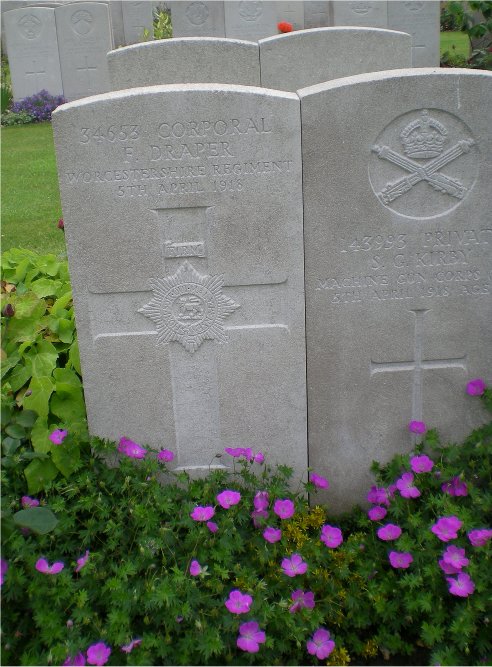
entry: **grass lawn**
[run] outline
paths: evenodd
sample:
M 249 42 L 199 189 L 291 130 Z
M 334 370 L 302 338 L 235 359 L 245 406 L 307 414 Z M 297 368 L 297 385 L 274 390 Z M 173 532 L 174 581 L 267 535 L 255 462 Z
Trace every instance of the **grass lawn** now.
M 468 36 L 464 33 L 460 32 L 440 32 L 440 55 L 447 51 L 463 55 L 467 59 L 470 55 L 470 44 Z
M 2 164 L 2 251 L 14 247 L 22 247 L 38 251 L 42 253 L 51 252 L 56 254 L 65 250 L 64 233 L 57 228 L 58 219 L 62 217 L 51 123 L 41 123 L 2 128 L 1 156 Z

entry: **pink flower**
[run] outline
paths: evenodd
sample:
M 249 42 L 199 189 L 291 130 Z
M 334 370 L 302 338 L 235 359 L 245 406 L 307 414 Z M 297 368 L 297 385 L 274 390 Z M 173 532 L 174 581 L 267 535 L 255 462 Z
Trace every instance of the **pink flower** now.
M 40 572 L 46 574 L 57 574 L 64 569 L 64 563 L 57 561 L 56 563 L 55 561 L 51 567 L 46 559 L 38 559 L 34 567 Z
M 83 653 L 79 652 L 75 657 L 67 656 L 63 664 L 63 666 L 71 666 L 69 667 L 76 666 L 85 666 L 86 664 L 85 657 Z
M 457 532 L 463 525 L 461 521 L 455 516 L 449 517 L 442 517 L 431 527 L 431 531 L 442 541 L 446 542 L 457 538 Z
M 260 520 L 262 519 L 267 519 L 268 517 L 268 513 L 266 510 L 262 510 L 258 511 L 254 510 L 250 515 L 253 521 L 253 524 L 255 528 L 259 528 L 264 522 Z
M 218 531 L 218 526 L 215 522 L 209 521 L 206 523 L 208 530 L 209 528 L 210 532 L 215 533 Z
M 430 472 L 434 466 L 434 462 L 426 455 L 419 456 L 415 456 L 410 459 L 410 465 L 414 473 L 419 473 Z
M 86 564 L 89 558 L 89 550 L 86 550 L 85 554 L 77 560 L 77 566 L 75 570 L 77 574 Z
M 386 489 L 381 487 L 378 487 L 373 485 L 368 493 L 367 497 L 367 501 L 373 504 L 380 504 L 389 505 L 389 501 Z
M 243 457 L 247 459 L 247 460 L 251 460 L 253 457 L 252 448 L 242 448 L 244 447 L 232 448 L 226 447 L 224 450 L 225 452 L 234 458 L 238 458 Z
M 123 454 L 130 458 L 139 459 L 145 458 L 147 450 L 142 447 L 138 444 L 131 440 L 125 437 L 121 437 L 118 447 L 118 452 Z
M 249 653 L 257 653 L 259 650 L 259 644 L 264 643 L 266 640 L 265 632 L 260 630 L 258 623 L 254 621 L 251 621 L 240 625 L 239 630 L 239 635 L 237 639 L 237 645 L 240 649 Z
M 230 507 L 239 503 L 242 495 L 238 492 L 231 490 L 224 490 L 223 492 L 219 493 L 216 497 L 217 502 L 225 509 L 229 509 Z
M 255 494 L 254 501 L 253 499 L 255 510 L 259 511 L 263 511 L 268 509 L 269 503 L 269 495 L 267 491 L 259 491 Z
M 322 528 L 320 538 L 325 545 L 330 548 L 335 548 L 339 546 L 343 541 L 343 536 L 341 531 L 339 528 L 328 525 L 323 525 Z
M 465 567 L 469 564 L 469 559 L 466 558 L 465 553 L 465 549 L 461 548 L 452 545 L 447 547 L 447 548 L 443 555 L 443 561 L 448 564 L 459 570 Z
M 370 520 L 374 521 L 378 521 L 382 519 L 386 516 L 387 512 L 386 508 L 385 508 L 381 506 L 375 506 L 368 511 L 368 516 Z
M 292 577 L 303 574 L 307 571 L 308 566 L 306 562 L 302 558 L 299 554 L 295 553 L 289 558 L 285 558 L 282 560 L 281 567 L 283 571 L 287 576 Z
M 449 495 L 454 497 L 463 496 L 467 496 L 468 492 L 466 483 L 460 479 L 460 477 L 456 476 L 451 481 L 443 483 L 441 487 L 441 490 Z
M 461 597 L 467 597 L 473 593 L 475 589 L 474 583 L 471 579 L 468 574 L 460 572 L 455 579 L 448 576 L 447 580 L 450 585 L 449 588 L 449 592 L 453 595 Z
M 121 647 L 121 651 L 122 651 L 128 654 L 132 652 L 133 648 L 134 648 L 142 643 L 142 639 L 135 639 L 130 641 L 130 643 Z
M 411 421 L 408 425 L 408 430 L 412 433 L 419 434 L 423 434 L 426 432 L 427 428 L 425 423 L 420 421 Z
M 460 573 L 461 571 L 460 569 L 453 566 L 441 559 L 438 563 L 440 567 L 445 574 L 452 575 Z
M 281 539 L 282 533 L 280 529 L 276 529 L 272 527 L 269 526 L 264 530 L 263 535 L 264 539 L 268 542 L 271 543 L 275 543 L 279 541 Z
M 415 498 L 420 496 L 421 494 L 418 488 L 413 485 L 414 475 L 411 473 L 404 473 L 401 478 L 396 481 L 396 486 L 399 491 L 401 496 L 407 498 Z
M 474 396 L 478 396 L 483 395 L 486 389 L 486 385 L 483 379 L 479 378 L 471 380 L 467 385 L 466 390 L 467 394 Z
M 0 587 L 4 582 L 4 578 L 9 568 L 8 562 L 4 559 L 0 559 Z
M 263 453 L 260 450 L 254 457 L 254 462 L 258 464 L 262 464 L 263 463 L 265 458 Z
M 293 603 L 289 608 L 290 613 L 294 613 L 298 611 L 303 608 L 307 608 L 311 609 L 315 607 L 314 593 L 310 591 L 295 590 L 291 595 Z
M 191 576 L 197 576 L 201 574 L 202 570 L 201 566 L 197 560 L 192 560 L 189 569 Z
M 230 593 L 228 598 L 225 603 L 226 608 L 232 613 L 237 614 L 248 613 L 252 604 L 253 600 L 251 596 L 247 594 L 243 594 L 240 590 L 234 588 Z
M 322 660 L 326 659 L 335 648 L 335 642 L 330 639 L 330 633 L 324 628 L 320 628 L 315 631 L 311 639 L 307 641 L 307 650 L 310 655 L 315 655 L 318 659 Z
M 66 430 L 57 429 L 52 433 L 48 436 L 50 441 L 54 444 L 57 445 L 61 445 L 68 434 L 68 431 Z
M 274 504 L 273 510 L 276 515 L 283 519 L 287 519 L 291 518 L 294 514 L 295 508 L 294 504 L 292 500 L 286 499 L 277 499 Z
M 391 551 L 389 554 L 389 560 L 392 567 L 396 569 L 407 569 L 413 561 L 412 555 L 408 552 L 401 552 Z
M 323 489 L 327 489 L 329 488 L 329 484 L 328 480 L 324 477 L 316 474 L 317 473 L 310 473 L 309 480 L 312 483 L 317 487 Z
M 36 507 L 40 504 L 39 500 L 32 498 L 28 496 L 23 496 L 21 499 L 21 503 L 23 508 Z
M 214 507 L 210 506 L 196 506 L 190 514 L 191 518 L 196 521 L 201 521 L 206 522 L 214 516 L 215 512 Z
M 477 547 L 484 546 L 492 537 L 492 530 L 488 529 L 477 529 L 469 532 L 468 535 L 469 540 L 473 547 Z
M 108 645 L 107 647 L 103 642 L 99 642 L 90 646 L 87 650 L 87 661 L 89 664 L 98 666 L 105 665 L 108 660 L 111 653 L 111 649 Z
M 172 451 L 166 449 L 160 450 L 157 455 L 157 460 L 163 462 L 171 462 L 174 458 L 174 454 Z
M 378 538 L 384 541 L 390 541 L 395 540 L 399 538 L 402 532 L 400 527 L 394 524 L 389 523 L 381 527 L 377 531 Z

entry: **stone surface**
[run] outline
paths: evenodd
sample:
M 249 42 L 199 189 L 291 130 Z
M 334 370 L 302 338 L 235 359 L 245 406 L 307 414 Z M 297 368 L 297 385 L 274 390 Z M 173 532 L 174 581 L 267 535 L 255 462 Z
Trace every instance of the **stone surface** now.
M 126 45 L 125 30 L 123 20 L 122 0 L 111 0 L 109 3 L 111 30 L 113 39 L 113 44 L 116 48 L 121 47 Z
M 148 31 L 151 39 L 153 39 L 153 4 L 152 0 L 145 0 L 138 2 L 130 0 L 124 0 L 122 3 L 122 12 L 125 40 L 126 45 L 142 42 L 144 38 L 144 30 Z
M 355 25 L 360 26 L 383 28 L 388 28 L 388 5 L 392 3 L 380 0 L 370 1 L 333 0 L 332 5 L 333 26 L 339 26 L 346 25 L 351 26 Z
M 67 100 L 73 100 L 110 90 L 109 74 L 107 62 L 107 53 L 112 49 L 112 42 L 109 19 L 109 12 L 107 4 L 92 2 L 79 2 L 57 7 L 55 11 L 63 86 L 64 94 Z
M 490 184 L 492 180 L 490 119 L 492 74 L 471 70 L 410 69 L 354 76 L 301 90 L 305 237 L 307 346 L 310 466 L 333 481 L 326 498 L 337 511 L 364 497 L 371 482 L 367 471 L 372 460 L 387 461 L 394 453 L 411 451 L 413 443 L 406 425 L 413 419 L 440 430 L 444 442 L 458 442 L 485 418 L 478 401 L 465 395 L 466 382 L 479 376 L 491 383 L 491 265 Z
M 240 0 L 239 2 L 234 0 L 226 0 L 224 4 L 225 12 L 225 29 L 226 37 L 239 39 L 256 40 L 278 34 L 277 24 L 281 21 L 287 21 L 293 24 L 295 29 L 301 29 L 305 26 L 302 2 L 264 1 Z
M 328 0 L 321 1 L 311 0 L 305 0 L 304 5 L 304 25 L 305 29 L 308 29 L 322 27 L 327 27 L 333 25 L 331 2 Z
M 210 465 L 232 465 L 229 457 L 213 458 L 227 446 L 250 446 L 302 473 L 307 463 L 303 283 L 302 187 L 299 98 L 292 94 L 250 87 L 194 84 L 134 89 L 107 94 L 61 106 L 52 116 L 88 415 L 91 432 L 116 440 L 123 435 L 156 448 L 166 447 L 177 452 L 177 467 L 205 469 Z
M 171 11 L 171 16 L 173 32 L 173 37 L 225 37 L 224 10 L 224 3 L 221 1 L 207 1 L 197 0 L 190 2 L 185 2 L 181 0 L 176 0 L 168 3 Z
M 220 83 L 236 83 L 242 85 L 260 85 L 259 49 L 257 43 L 221 38 L 175 38 L 131 46 L 108 53 L 108 63 L 113 91 L 138 86 L 177 83 L 211 82 Z
M 388 3 L 388 28 L 411 33 L 413 40 L 412 50 L 413 52 L 412 67 L 438 67 L 440 60 L 440 2 L 429 0 L 418 2 L 408 2 L 396 0 Z
M 407 34 L 399 32 L 379 29 L 342 27 L 343 28 L 322 28 L 293 32 L 264 39 L 259 41 L 260 51 L 261 81 L 264 87 L 291 91 L 340 77 L 367 72 L 407 67 L 411 67 L 411 37 Z
M 22 9 L 16 9 L 6 12 L 3 17 L 5 24 L 6 37 L 14 100 L 18 100 L 45 89 L 53 95 L 63 95 L 63 90 L 58 49 L 54 8 L 41 8 L 27 7 Z

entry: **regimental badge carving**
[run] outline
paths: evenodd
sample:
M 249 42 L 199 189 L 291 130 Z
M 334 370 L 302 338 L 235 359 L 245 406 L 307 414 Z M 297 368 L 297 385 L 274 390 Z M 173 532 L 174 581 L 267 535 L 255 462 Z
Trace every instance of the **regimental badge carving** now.
M 424 2 L 420 1 L 406 1 L 408 2 L 404 2 L 404 4 L 405 8 L 409 11 L 414 12 L 420 11 L 423 7 L 424 6 Z
M 358 2 L 351 2 L 350 7 L 353 12 L 360 15 L 364 15 L 368 13 L 372 8 L 372 3 L 365 1 Z
M 92 30 L 92 26 L 93 18 L 90 12 L 86 10 L 78 10 L 71 16 L 71 20 L 72 26 L 75 32 L 80 35 L 86 35 Z
M 157 329 L 157 344 L 166 344 L 172 341 L 177 341 L 189 352 L 194 353 L 205 340 L 215 340 L 222 344 L 228 341 L 222 322 L 240 306 L 221 292 L 224 285 L 223 275 L 202 275 L 186 260 L 175 273 L 166 277 L 152 280 L 150 286 L 154 294 L 150 302 L 138 311 L 153 321 Z
M 25 38 L 30 39 L 34 39 L 39 36 L 42 29 L 42 23 L 40 19 L 32 14 L 27 14 L 22 17 L 18 22 L 18 26 L 21 33 Z
M 239 15 L 246 21 L 256 21 L 256 19 L 260 17 L 263 11 L 263 2 L 259 1 L 246 0 L 242 0 L 239 4 Z
M 193 2 L 188 5 L 185 12 L 189 21 L 194 25 L 202 25 L 207 19 L 209 15 L 209 11 L 207 6 L 202 2 Z
M 478 148 L 469 128 L 457 117 L 443 111 L 422 109 L 405 114 L 391 123 L 380 135 L 371 147 L 372 155 L 369 171 L 370 182 L 375 193 L 382 204 L 401 215 L 419 219 L 432 218 L 448 212 L 460 204 L 469 193 L 476 179 Z

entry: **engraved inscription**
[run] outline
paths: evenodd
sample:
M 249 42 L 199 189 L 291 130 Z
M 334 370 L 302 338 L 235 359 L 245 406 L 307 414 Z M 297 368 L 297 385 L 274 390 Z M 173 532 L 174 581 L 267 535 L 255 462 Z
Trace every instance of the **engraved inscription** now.
M 41 32 L 42 28 L 42 23 L 40 19 L 32 14 L 27 14 L 22 17 L 17 23 L 20 34 L 27 39 L 31 40 L 37 38 Z
M 239 4 L 239 14 L 243 20 L 250 22 L 255 21 L 260 17 L 263 11 L 263 2 L 259 1 L 246 0 L 242 0 Z
M 359 2 L 350 2 L 350 8 L 353 13 L 360 15 L 366 15 L 372 8 L 372 2 L 361 1 Z
M 75 33 L 81 36 L 84 36 L 91 32 L 93 25 L 93 16 L 89 11 L 85 10 L 77 10 L 71 17 L 71 21 L 72 27 Z
M 207 19 L 209 15 L 209 11 L 206 5 L 202 2 L 191 2 L 188 6 L 185 12 L 188 19 L 193 25 L 202 25 Z
M 164 255 L 166 258 L 189 257 L 206 257 L 205 246 L 204 242 L 200 241 L 196 242 L 188 242 L 174 243 L 170 241 L 165 241 L 164 246 Z

